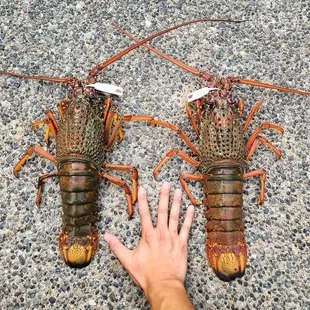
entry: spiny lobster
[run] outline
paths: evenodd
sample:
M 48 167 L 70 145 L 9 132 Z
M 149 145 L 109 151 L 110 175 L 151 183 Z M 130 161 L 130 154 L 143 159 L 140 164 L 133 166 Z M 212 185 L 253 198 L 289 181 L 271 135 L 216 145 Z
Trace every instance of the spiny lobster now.
M 193 152 L 200 157 L 200 161 L 195 160 L 181 150 L 177 149 L 170 150 L 154 169 L 154 178 L 164 163 L 174 156 L 178 156 L 193 165 L 201 168 L 201 174 L 195 174 L 181 173 L 180 182 L 193 205 L 199 205 L 189 190 L 186 180 L 204 181 L 204 202 L 206 209 L 204 213 L 207 219 L 206 228 L 207 232 L 206 249 L 206 255 L 210 265 L 218 277 L 224 281 L 230 281 L 244 275 L 247 261 L 247 252 L 244 234 L 243 211 L 242 213 L 243 200 L 242 196 L 244 179 L 256 176 L 260 176 L 260 193 L 258 204 L 263 203 L 266 178 L 266 172 L 263 168 L 244 173 L 245 161 L 249 160 L 260 142 L 269 147 L 277 154 L 277 158 L 281 158 L 281 152 L 265 138 L 260 135 L 263 130 L 267 128 L 278 130 L 283 134 L 283 130 L 280 126 L 265 122 L 256 128 L 244 146 L 244 133 L 248 127 L 250 122 L 262 104 L 263 100 L 256 104 L 243 125 L 242 118 L 244 107 L 242 100 L 233 97 L 233 86 L 237 84 L 244 84 L 274 89 L 309 96 L 310 92 L 306 92 L 246 79 L 236 77 L 218 78 L 206 72 L 202 72 L 179 61 L 155 49 L 147 44 L 143 44 L 144 47 L 180 67 L 203 79 L 207 87 L 190 94 L 186 103 L 186 113 L 197 136 L 200 140 L 199 150 L 188 144 Z M 139 42 L 136 38 L 117 25 L 112 24 L 119 30 L 133 40 Z
M 138 116 L 126 115 L 119 119 L 118 114 L 113 107 L 111 99 L 102 93 L 109 93 L 118 95 L 122 92 L 121 88 L 95 82 L 103 69 L 134 49 L 155 37 L 177 28 L 177 26 L 157 33 L 127 48 L 90 70 L 85 83 L 78 79 L 70 77 L 60 78 L 26 75 L 0 70 L 0 73 L 15 77 L 68 84 L 71 88 L 71 99 L 59 101 L 58 109 L 61 119 L 58 125 L 54 115 L 51 111 L 47 111 L 44 119 L 32 124 L 32 128 L 41 125 L 46 124 L 45 140 L 47 143 L 51 132 L 56 140 L 56 157 L 37 145 L 31 145 L 15 166 L 13 171 L 16 178 L 21 167 L 33 153 L 40 155 L 56 165 L 57 171 L 50 174 L 39 176 L 36 203 L 40 207 L 43 182 L 48 178 L 59 177 L 63 211 L 62 226 L 62 231 L 59 236 L 59 250 L 62 257 L 69 266 L 79 268 L 87 266 L 95 255 L 98 247 L 99 232 L 97 226 L 99 207 L 97 203 L 99 185 L 101 178 L 105 179 L 121 187 L 125 192 L 127 201 L 129 218 L 133 215 L 133 205 L 137 198 L 137 188 L 138 172 L 134 166 L 109 164 L 104 161 L 106 153 L 110 151 L 118 137 L 120 142 L 123 138 L 122 126 L 124 122 L 146 120 L 151 124 L 165 126 L 175 131 L 184 139 L 190 143 L 189 139 L 178 127 L 166 122 L 158 121 L 149 116 Z M 123 180 L 107 174 L 106 170 L 116 170 L 131 173 L 132 177 L 133 195 L 128 185 Z M 187 22 L 187 24 L 203 21 L 231 21 L 218 19 L 214 20 L 206 19 Z

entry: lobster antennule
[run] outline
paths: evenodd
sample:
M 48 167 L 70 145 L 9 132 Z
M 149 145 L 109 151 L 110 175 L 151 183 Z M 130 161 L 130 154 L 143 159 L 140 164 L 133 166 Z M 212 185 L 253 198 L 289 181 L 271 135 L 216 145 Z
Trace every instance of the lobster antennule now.
M 281 91 L 293 93 L 303 95 L 310 96 L 310 92 L 302 91 L 284 87 L 279 86 L 271 84 L 261 82 L 253 80 L 242 79 L 236 78 L 237 80 L 237 83 L 249 85 L 256 86 L 260 87 L 273 89 Z M 236 79 L 235 78 L 231 78 L 234 79 Z

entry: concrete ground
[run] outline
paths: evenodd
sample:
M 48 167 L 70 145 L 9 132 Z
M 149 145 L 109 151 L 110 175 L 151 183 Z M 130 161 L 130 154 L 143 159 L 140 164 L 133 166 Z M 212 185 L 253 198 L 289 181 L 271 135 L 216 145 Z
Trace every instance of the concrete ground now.
M 112 27 L 111 23 L 116 22 L 139 38 L 191 19 L 204 17 L 242 19 L 247 21 L 241 24 L 217 23 L 201 23 L 174 31 L 152 41 L 153 46 L 190 65 L 215 75 L 248 78 L 293 88 L 310 91 L 309 71 L 310 67 L 310 1 L 245 1 L 241 0 L 117 1 L 3 0 L 0 5 L 0 69 L 29 74 L 62 77 L 70 75 L 84 79 L 89 69 L 133 43 Z M 35 133 L 31 129 L 31 123 L 42 118 L 46 109 L 57 112 L 57 102 L 69 94 L 68 86 L 27 80 L 0 75 L 0 132 L 1 136 L 0 187 L 0 309 L 149 309 L 148 304 L 141 290 L 135 285 L 101 238 L 99 252 L 90 266 L 81 270 L 70 269 L 60 258 L 57 245 L 61 222 L 61 205 L 58 181 L 49 179 L 45 185 L 41 210 L 35 207 L 37 179 L 39 175 L 53 171 L 53 165 L 38 156 L 33 156 L 21 170 L 19 180 L 13 176 L 12 169 L 28 146 L 35 143 L 44 147 L 44 131 L 41 127 Z M 285 135 L 267 129 L 264 135 L 282 151 L 282 159 L 275 162 L 275 153 L 261 145 L 246 167 L 247 171 L 261 167 L 267 170 L 266 200 L 259 208 L 256 204 L 259 193 L 259 181 L 255 178 L 244 182 L 244 209 L 249 259 L 245 277 L 227 284 L 221 281 L 213 273 L 205 257 L 205 234 L 203 208 L 197 208 L 189 244 L 189 265 L 186 288 L 196 309 L 309 309 L 310 205 L 309 152 L 310 144 L 309 97 L 247 86 L 235 86 L 235 96 L 244 99 L 247 114 L 253 105 L 261 99 L 265 101 L 247 132 L 247 136 L 262 122 L 271 122 L 283 126 Z M 184 105 L 186 94 L 204 85 L 198 78 L 167 62 L 143 48 L 139 48 L 108 67 L 100 77 L 99 81 L 123 86 L 124 98 L 114 101 L 120 114 L 147 114 L 178 125 L 197 143 L 195 136 L 185 113 Z M 160 186 L 163 180 L 169 181 L 174 189 L 180 187 L 178 177 L 181 171 L 198 173 L 197 169 L 179 159 L 172 159 L 162 170 L 157 183 L 152 176 L 152 169 L 167 151 L 178 147 L 193 155 L 177 135 L 167 129 L 148 126 L 144 123 L 125 124 L 125 137 L 123 142 L 108 154 L 107 162 L 135 165 L 139 169 L 140 181 L 147 189 L 152 215 L 155 220 Z M 139 217 L 136 212 L 131 222 L 127 220 L 125 196 L 120 188 L 102 181 L 99 202 L 102 208 L 99 226 L 102 234 L 107 231 L 116 234 L 126 246 L 133 248 L 137 245 L 140 233 Z M 201 183 L 193 182 L 190 186 L 194 195 L 201 200 L 203 196 Z M 190 202 L 184 194 L 182 219 Z M 56 152 L 53 140 L 47 149 L 52 153 Z M 125 180 L 130 184 L 130 176 L 122 174 Z

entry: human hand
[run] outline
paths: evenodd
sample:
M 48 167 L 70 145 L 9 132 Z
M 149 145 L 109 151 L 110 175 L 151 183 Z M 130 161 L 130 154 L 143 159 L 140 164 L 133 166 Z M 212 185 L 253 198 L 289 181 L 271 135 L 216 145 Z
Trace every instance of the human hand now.
M 111 249 L 129 273 L 134 282 L 141 287 L 144 291 L 149 301 L 152 297 L 152 294 L 159 288 L 164 291 L 166 287 L 176 287 L 184 289 L 183 283 L 185 279 L 187 270 L 187 245 L 190 229 L 194 215 L 194 206 L 189 206 L 187 210 L 185 220 L 178 235 L 178 225 L 180 208 L 182 193 L 179 189 L 175 191 L 168 223 L 168 208 L 170 188 L 170 184 L 166 182 L 162 185 L 159 203 L 158 214 L 158 219 L 156 228 L 153 227 L 148 205 L 146 192 L 144 188 L 140 187 L 138 194 L 138 204 L 141 221 L 142 231 L 142 236 L 139 245 L 134 250 L 130 250 L 123 245 L 116 236 L 106 233 L 103 238 L 108 242 Z

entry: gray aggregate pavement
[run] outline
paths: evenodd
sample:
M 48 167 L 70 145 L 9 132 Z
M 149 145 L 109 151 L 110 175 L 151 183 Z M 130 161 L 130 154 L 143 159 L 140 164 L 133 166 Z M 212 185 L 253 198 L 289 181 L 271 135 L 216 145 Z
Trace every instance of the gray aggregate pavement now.
M 309 69 L 310 65 L 310 1 L 244 1 L 238 0 L 214 1 L 190 0 L 168 1 L 118 1 L 0 0 L 0 69 L 27 74 L 61 77 L 70 75 L 84 79 L 91 68 L 133 43 L 111 26 L 114 21 L 139 38 L 188 20 L 201 17 L 242 19 L 247 21 L 241 24 L 215 23 L 201 23 L 176 30 L 152 41 L 151 45 L 180 60 L 201 70 L 222 76 L 238 76 L 302 90 L 310 91 Z M 49 179 L 45 184 L 41 210 L 35 207 L 37 179 L 39 175 L 53 171 L 55 166 L 38 156 L 33 156 L 22 168 L 18 180 L 13 176 L 12 169 L 28 146 L 36 143 L 55 153 L 55 144 L 52 140 L 47 148 L 44 144 L 44 131 L 42 127 L 35 132 L 31 131 L 31 123 L 42 118 L 47 108 L 57 113 L 57 101 L 69 95 L 68 86 L 28 80 L 0 75 L 0 132 L 1 136 L 0 185 L 0 309 L 149 309 L 148 304 L 142 292 L 132 281 L 101 238 L 97 255 L 91 265 L 81 270 L 70 269 L 60 258 L 57 245 L 61 222 L 61 204 L 58 181 Z M 310 211 L 309 134 L 310 128 L 309 97 L 247 86 L 235 86 L 235 95 L 244 100 L 246 115 L 253 105 L 261 99 L 266 100 L 248 130 L 247 136 L 263 121 L 279 124 L 286 130 L 283 136 L 276 132 L 267 130 L 264 135 L 282 151 L 283 157 L 275 162 L 275 153 L 261 145 L 247 165 L 247 171 L 261 167 L 267 169 L 267 185 L 264 205 L 258 207 L 256 203 L 259 193 L 259 182 L 256 178 L 244 181 L 244 204 L 246 231 L 249 257 L 245 277 L 226 284 L 215 276 L 205 259 L 205 220 L 202 207 L 198 207 L 189 242 L 188 273 L 185 285 L 195 309 L 310 309 L 310 260 Z M 180 126 L 193 141 L 197 141 L 185 113 L 184 105 L 187 94 L 203 85 L 199 79 L 162 59 L 143 48 L 139 48 L 108 67 L 98 81 L 119 85 L 124 88 L 124 98 L 114 101 L 120 114 L 147 114 Z M 152 170 L 166 152 L 177 147 L 193 155 L 177 135 L 168 129 L 149 126 L 144 123 L 125 124 L 125 140 L 108 154 L 107 162 L 136 165 L 140 175 L 140 182 L 147 190 L 152 214 L 155 221 L 160 186 L 163 180 L 171 182 L 173 189 L 180 187 L 178 179 L 180 172 L 199 173 L 196 168 L 177 158 L 169 161 L 161 171 L 158 182 L 153 179 Z M 138 243 L 140 232 L 139 218 L 136 212 L 131 222 L 127 220 L 126 201 L 122 190 L 107 182 L 101 182 L 99 202 L 102 208 L 99 226 L 102 235 L 106 231 L 116 234 L 128 248 L 134 248 Z M 203 198 L 202 185 L 194 181 L 189 185 L 195 197 Z M 183 195 L 182 219 L 190 201 Z M 130 184 L 130 176 L 116 173 L 121 176 Z

